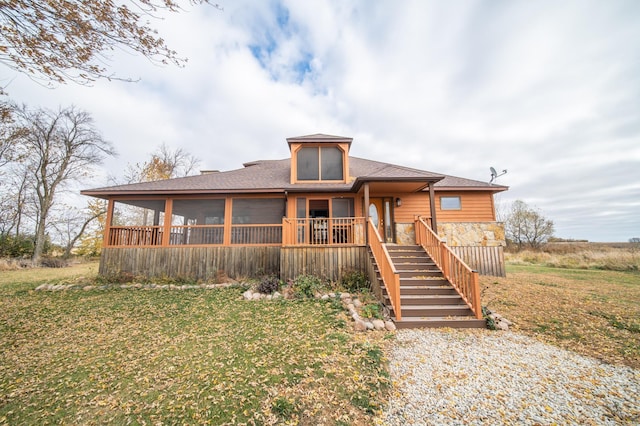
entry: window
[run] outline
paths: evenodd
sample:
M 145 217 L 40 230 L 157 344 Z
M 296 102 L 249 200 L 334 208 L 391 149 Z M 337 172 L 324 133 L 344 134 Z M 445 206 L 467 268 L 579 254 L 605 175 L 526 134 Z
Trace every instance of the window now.
M 332 217 L 337 218 L 354 217 L 354 200 L 351 198 L 333 198 L 332 203 Z
M 337 147 L 304 147 L 299 150 L 297 154 L 297 180 L 344 180 L 343 169 L 343 152 Z
M 461 210 L 461 200 L 459 196 L 443 196 L 441 197 L 440 198 L 440 204 L 441 210 Z
M 284 199 L 234 199 L 232 210 L 232 224 L 281 224 L 283 216 L 285 216 L 285 203 Z

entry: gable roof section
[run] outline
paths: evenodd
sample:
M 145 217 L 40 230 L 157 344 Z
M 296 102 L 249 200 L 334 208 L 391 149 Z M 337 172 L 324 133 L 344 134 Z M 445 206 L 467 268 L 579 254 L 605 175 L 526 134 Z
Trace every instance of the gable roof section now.
M 435 182 L 435 189 L 442 190 L 454 189 L 502 191 L 508 188 L 482 182 L 380 162 L 353 157 L 349 158 L 349 183 L 290 183 L 290 159 L 274 160 L 263 160 L 245 163 L 244 168 L 223 172 L 209 173 L 193 176 L 156 181 L 113 186 L 84 190 L 81 194 L 105 198 L 112 195 L 137 195 L 196 194 L 248 193 L 320 192 L 357 192 L 365 182 L 412 182 L 411 190 L 417 191 L 427 186 L 429 182 Z

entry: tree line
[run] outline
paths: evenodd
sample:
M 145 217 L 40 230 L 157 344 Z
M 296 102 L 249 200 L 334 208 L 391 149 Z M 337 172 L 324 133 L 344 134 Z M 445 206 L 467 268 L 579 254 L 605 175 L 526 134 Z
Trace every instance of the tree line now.
M 77 243 L 84 241 L 91 251 L 99 250 L 100 228 L 104 226 L 105 203 L 100 200 L 90 201 L 84 209 L 65 205 L 63 194 L 75 182 L 86 179 L 105 158 L 116 154 L 113 145 L 104 139 L 95 126 L 90 113 L 71 106 L 52 110 L 15 104 L 9 99 L 4 86 L 0 85 L 0 216 L 0 256 L 29 257 L 36 261 L 51 248 L 52 236 L 64 246 L 64 253 L 67 257 Z M 186 59 L 179 56 L 149 24 L 163 12 L 180 12 L 184 4 L 197 5 L 206 4 L 222 10 L 218 5 L 206 0 L 190 0 L 183 4 L 170 0 L 132 0 L 114 3 L 95 0 L 54 0 L 43 2 L 28 0 L 0 1 L 0 65 L 50 87 L 69 82 L 87 84 L 100 79 L 134 81 L 132 77 L 115 75 L 109 71 L 110 53 L 117 49 L 124 49 L 146 57 L 155 64 L 186 65 Z M 153 180 L 189 173 L 197 163 L 193 157 L 181 150 L 171 150 L 162 144 L 147 162 L 127 166 L 125 182 Z
M 56 110 L 13 105 L 7 105 L 8 112 L 2 125 L 3 137 L 0 141 L 0 178 L 4 184 L 0 190 L 0 256 L 17 257 L 30 256 L 35 263 L 52 248 L 52 239 L 61 246 L 64 257 L 69 257 L 74 247 L 81 242 L 83 246 L 82 254 L 92 255 L 99 252 L 107 204 L 102 200 L 90 200 L 84 208 L 73 207 L 64 203 L 66 189 L 80 181 L 85 182 L 106 157 L 116 155 L 113 144 L 105 140 L 95 126 L 90 114 L 73 106 Z M 127 165 L 122 178 L 110 178 L 113 184 L 150 181 L 188 175 L 194 172 L 199 162 L 195 157 L 180 148 L 172 149 L 163 144 L 145 161 Z

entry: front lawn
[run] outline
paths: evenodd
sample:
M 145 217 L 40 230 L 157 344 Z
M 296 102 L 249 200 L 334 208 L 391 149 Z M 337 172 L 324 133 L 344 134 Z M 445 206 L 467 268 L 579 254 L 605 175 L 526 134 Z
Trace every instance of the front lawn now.
M 567 269 L 536 265 L 507 265 L 507 278 L 481 277 L 483 295 L 482 302 L 515 323 L 514 330 L 540 338 L 549 343 L 615 364 L 624 364 L 640 369 L 640 274 L 636 272 L 625 272 L 585 269 Z
M 101 424 L 263 424 L 284 423 L 367 424 L 385 399 L 388 383 L 381 347 L 385 333 L 354 334 L 350 331 L 339 303 L 315 301 L 241 301 L 242 288 L 211 290 L 144 290 L 140 289 L 74 290 L 55 292 L 33 291 L 43 281 L 31 271 L 17 271 L 9 278 L 0 272 L 0 424 Z

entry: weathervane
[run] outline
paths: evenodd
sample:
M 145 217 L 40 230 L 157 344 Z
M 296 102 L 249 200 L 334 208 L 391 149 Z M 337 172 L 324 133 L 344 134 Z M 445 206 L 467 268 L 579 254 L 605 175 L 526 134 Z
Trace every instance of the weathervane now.
M 489 183 L 493 183 L 494 180 L 500 176 L 501 176 L 507 173 L 507 171 L 506 169 L 502 170 L 502 173 L 498 174 L 495 169 L 494 167 L 490 167 L 491 177 L 491 179 Z

